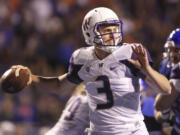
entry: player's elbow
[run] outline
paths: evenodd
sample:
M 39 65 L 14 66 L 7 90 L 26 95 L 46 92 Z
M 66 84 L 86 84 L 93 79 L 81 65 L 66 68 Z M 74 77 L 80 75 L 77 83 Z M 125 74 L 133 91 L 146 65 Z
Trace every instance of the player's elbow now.
M 160 92 L 164 94 L 171 94 L 172 87 L 171 86 L 169 82 L 163 85 L 165 86 L 162 87 Z
M 169 88 L 167 90 L 167 94 L 171 94 L 172 87 L 170 85 Z
M 164 92 L 164 94 L 171 94 L 171 87 L 167 88 Z
M 168 79 L 166 77 L 163 81 L 163 84 L 165 85 L 162 85 L 164 89 L 163 92 L 163 93 L 167 94 L 171 94 L 172 87 Z

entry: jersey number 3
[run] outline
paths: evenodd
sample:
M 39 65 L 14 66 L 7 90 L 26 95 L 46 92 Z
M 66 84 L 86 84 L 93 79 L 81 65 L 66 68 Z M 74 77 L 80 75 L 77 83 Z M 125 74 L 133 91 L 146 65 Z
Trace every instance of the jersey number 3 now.
M 100 76 L 98 76 L 95 81 L 103 81 L 104 87 L 100 88 L 97 88 L 97 92 L 100 94 L 104 93 L 105 95 L 106 93 L 107 103 L 103 104 L 97 104 L 96 110 L 97 108 L 98 110 L 101 109 L 107 109 L 111 108 L 114 104 L 113 95 L 110 87 L 110 83 L 108 77 L 104 75 Z

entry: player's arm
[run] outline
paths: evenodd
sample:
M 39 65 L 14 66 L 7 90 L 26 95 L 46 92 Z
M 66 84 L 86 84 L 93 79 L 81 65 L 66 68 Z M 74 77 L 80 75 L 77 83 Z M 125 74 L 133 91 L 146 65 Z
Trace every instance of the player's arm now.
M 70 92 L 75 88 L 78 83 L 76 83 L 76 84 L 69 81 L 68 77 L 70 77 L 71 73 L 66 73 L 66 74 L 55 77 L 48 77 L 40 76 L 32 74 L 31 70 L 27 67 L 20 65 L 14 65 L 8 70 L 7 71 L 4 76 L 5 76 L 10 79 L 8 79 L 4 80 L 7 81 L 3 84 L 7 83 L 5 84 L 9 85 L 13 85 L 12 86 L 14 89 L 14 93 L 17 93 L 16 88 L 18 88 L 18 86 L 23 84 L 26 79 L 25 77 L 27 73 L 29 77 L 27 84 L 21 87 L 22 89 L 28 86 L 35 85 L 38 90 L 38 88 L 42 88 L 41 85 L 49 90 L 65 90 Z M 10 72 L 14 71 L 15 71 L 15 74 L 20 74 L 16 77 L 14 77 Z M 21 73 L 22 70 L 24 70 L 24 74 Z M 7 91 L 6 87 L 5 89 L 5 93 Z M 22 78 L 20 79 L 18 81 L 18 78 Z
M 148 84 L 148 85 L 154 89 L 155 90 L 162 93 L 166 93 L 170 94 L 171 92 L 171 87 L 169 82 L 167 78 L 166 77 L 155 70 L 149 65 L 143 73 L 145 74 L 145 80 Z
M 155 119 L 159 122 L 164 122 L 169 120 L 170 119 L 171 107 L 174 103 L 176 99 L 179 95 L 180 94 L 175 88 L 173 84 L 171 83 L 172 88 L 171 93 L 172 94 L 165 94 L 161 93 L 156 96 L 155 102 L 154 107 L 155 105 L 155 112 L 154 110 Z
M 145 49 L 142 45 L 136 45 L 136 44 L 132 46 L 133 54 L 135 55 L 136 59 L 137 60 L 129 59 L 128 58 L 129 62 L 130 62 L 140 69 L 145 76 L 145 80 L 149 85 L 151 87 L 155 89 L 159 92 L 166 93 L 170 93 L 171 91 L 171 87 L 169 82 L 167 78 L 153 69 L 150 65 L 149 62 L 146 50 Z
M 34 75 L 31 76 L 33 84 L 37 85 L 38 84 L 43 84 L 44 86 L 48 86 L 45 88 L 56 89 L 66 91 L 72 92 L 78 84 L 79 84 L 84 81 L 79 77 L 78 73 L 81 68 L 83 64 L 78 62 L 82 58 L 80 57 L 79 56 L 79 49 L 72 54 L 69 64 L 69 66 L 68 73 L 66 73 L 57 77 L 46 77 Z
M 74 63 L 74 61 L 70 61 L 70 64 L 68 73 L 65 74 L 60 76 L 54 77 L 48 77 L 40 76 L 32 74 L 30 69 L 27 67 L 20 65 L 15 65 L 10 68 L 14 70 L 10 70 L 11 72 L 14 71 L 12 75 L 12 73 L 8 73 L 8 75 L 5 74 L 5 75 L 7 79 L 4 79 L 3 83 L 4 85 L 5 90 L 3 91 L 8 92 L 6 88 L 9 88 L 11 93 L 16 93 L 16 92 L 21 90 L 24 88 L 33 84 L 33 85 L 37 86 L 37 89 L 41 87 L 38 87 L 38 86 L 42 86 L 48 88 L 46 89 L 55 90 L 60 90 L 72 92 L 78 84 L 80 84 L 83 80 L 82 81 L 78 74 L 78 73 L 82 66 L 82 64 L 79 64 L 78 61 L 77 54 L 78 56 L 78 51 L 75 51 L 77 52 L 72 54 L 74 54 L 71 58 L 73 59 L 71 60 L 76 60 Z M 19 74 L 19 76 L 14 75 L 16 74 L 16 71 L 18 71 L 17 73 L 21 73 L 21 69 L 23 69 L 27 72 L 23 74 Z M 28 82 L 23 83 L 24 81 L 23 77 L 24 79 L 27 73 L 29 77 Z M 10 86 L 10 88 L 8 87 L 9 83 L 15 90 L 12 90 Z M 16 87 L 18 86 L 22 86 L 22 87 Z M 20 84 L 23 84 L 23 86 L 22 85 Z
M 48 89 L 61 90 L 65 90 L 71 92 L 74 90 L 77 85 L 77 84 L 71 82 L 67 79 L 68 77 L 68 73 L 65 74 L 57 77 L 46 77 L 34 75 L 31 75 L 32 80 L 32 84 L 35 85 L 42 85 L 46 87 Z
M 156 97 L 155 104 L 155 109 L 158 111 L 164 112 L 163 111 L 168 109 L 171 108 L 172 105 L 175 101 L 178 96 L 179 98 L 180 92 L 180 73 L 179 75 L 180 71 L 180 64 L 177 64 L 172 68 L 170 76 L 170 81 L 171 87 L 172 89 L 170 94 L 160 94 Z
M 155 108 L 157 111 L 161 111 L 165 110 L 169 108 L 171 108 L 172 105 L 176 99 L 180 94 L 180 92 L 177 91 L 172 83 L 171 84 L 172 89 L 170 94 L 164 94 L 162 93 L 158 94 L 155 100 L 155 105 L 154 103 Z

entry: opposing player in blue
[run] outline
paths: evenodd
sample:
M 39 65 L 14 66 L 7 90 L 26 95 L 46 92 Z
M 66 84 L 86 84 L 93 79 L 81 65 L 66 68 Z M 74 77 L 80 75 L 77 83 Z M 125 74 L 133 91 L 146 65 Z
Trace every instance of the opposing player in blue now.
M 167 39 L 167 40 L 164 46 L 164 50 L 165 50 L 163 54 L 163 59 L 160 65 L 160 67 L 159 72 L 164 75 L 169 79 L 170 75 L 171 68 L 175 65 L 174 64 L 178 62 L 178 56 L 177 58 L 178 49 L 177 49 L 179 46 L 178 40 L 179 28 L 175 29 L 177 30 L 173 30 Z M 174 56 L 175 55 L 177 56 Z
M 58 77 L 44 77 L 31 74 L 30 69 L 29 71 L 33 84 L 37 85 L 40 83 L 49 87 L 58 87 L 60 90 L 73 91 L 78 84 L 82 82 L 84 83 L 87 95 L 89 108 L 90 129 L 88 135 L 149 135 L 143 121 L 143 116 L 141 112 L 140 101 L 140 88 L 139 79 L 142 78 L 152 87 L 163 93 L 170 93 L 171 89 L 168 79 L 153 69 L 150 65 L 151 60 L 145 48 L 140 44 L 135 43 L 131 44 L 123 42 L 123 36 L 122 23 L 116 14 L 111 9 L 103 7 L 99 7 L 88 12 L 84 18 L 82 25 L 82 29 L 86 44 L 91 45 L 91 46 L 78 49 L 72 55 L 71 60 L 70 58 L 69 72 Z M 21 68 L 21 66 L 17 66 L 16 68 Z
M 171 110 L 174 112 L 175 120 L 173 124 L 173 128 L 171 132 L 171 135 L 179 135 L 180 133 L 180 30 L 179 28 L 174 30 L 173 30 L 169 36 L 165 45 L 166 50 L 167 62 L 167 67 L 170 67 L 169 79 L 170 79 L 172 89 L 171 94 L 166 95 L 162 94 L 159 94 L 156 99 L 155 105 L 156 109 L 156 119 L 160 121 L 165 121 L 169 119 Z

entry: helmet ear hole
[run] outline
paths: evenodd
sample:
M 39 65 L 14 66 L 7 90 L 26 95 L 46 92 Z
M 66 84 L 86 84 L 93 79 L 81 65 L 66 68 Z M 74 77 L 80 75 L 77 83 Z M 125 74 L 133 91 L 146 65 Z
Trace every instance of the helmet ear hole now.
M 90 37 L 90 33 L 87 32 L 86 34 L 89 38 Z

